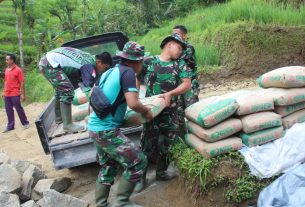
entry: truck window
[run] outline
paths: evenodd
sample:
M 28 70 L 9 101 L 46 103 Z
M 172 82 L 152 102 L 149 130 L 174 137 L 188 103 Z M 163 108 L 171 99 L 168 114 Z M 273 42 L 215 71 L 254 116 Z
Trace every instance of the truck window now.
M 105 43 L 93 45 L 89 45 L 91 46 L 81 48 L 83 51 L 91 53 L 92 55 L 96 55 L 101 53 L 104 52 L 108 52 L 113 56 L 115 55 L 117 50 L 119 50 L 118 46 L 116 42 L 105 42 Z

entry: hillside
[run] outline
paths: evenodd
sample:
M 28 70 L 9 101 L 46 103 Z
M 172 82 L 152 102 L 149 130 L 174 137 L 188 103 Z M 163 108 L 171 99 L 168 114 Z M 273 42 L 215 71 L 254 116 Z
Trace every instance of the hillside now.
M 131 35 L 130 39 L 135 40 L 144 45 L 151 54 L 158 54 L 160 51 L 159 44 L 165 36 L 171 33 L 171 28 L 177 24 L 183 24 L 187 26 L 189 30 L 189 42 L 195 46 L 198 64 L 201 75 L 201 83 L 213 82 L 218 80 L 256 77 L 260 74 L 274 68 L 290 65 L 304 65 L 305 61 L 305 41 L 304 37 L 305 27 L 305 8 L 304 3 L 298 4 L 294 7 L 286 4 L 269 2 L 286 2 L 281 0 L 274 0 L 270 1 L 260 0 L 233 0 L 226 3 L 205 7 L 200 7 L 190 12 L 184 17 L 180 17 L 165 21 L 159 22 L 159 28 L 150 30 L 146 35 L 142 36 Z M 0 58 L 3 60 L 4 51 L 12 52 L 18 54 L 17 36 L 15 30 L 15 18 L 13 12 L 12 4 L 10 0 L 5 0 L 0 5 Z M 27 73 L 27 80 L 26 85 L 28 93 L 28 99 L 27 103 L 49 100 L 53 93 L 52 87 L 48 83 L 38 72 L 34 61 L 32 65 L 25 68 L 32 71 Z M 36 50 L 33 40 L 33 36 L 25 26 L 24 42 L 24 46 L 27 64 L 36 59 Z M 54 34 L 59 34 L 61 27 L 54 31 L 54 26 L 57 21 L 53 17 L 49 17 Z M 59 46 L 61 42 L 70 40 L 70 36 L 66 33 L 59 41 L 55 43 Z M 4 68 L 4 61 L 0 61 L 0 69 Z M 84 34 L 78 34 L 77 37 L 82 37 Z M 0 100 L 0 108 L 2 105 L 2 100 Z M 2 88 L 2 84 L 0 80 L 0 88 Z
M 255 77 L 260 74 L 274 68 L 290 65 L 304 65 L 305 61 L 304 45 L 305 41 L 303 34 L 305 30 L 305 9 L 304 5 L 297 8 L 280 4 L 269 3 L 259 0 L 252 1 L 238 0 L 234 0 L 226 4 L 222 4 L 203 9 L 199 9 L 191 13 L 186 18 L 178 18 L 163 24 L 161 28 L 152 30 L 146 35 L 138 39 L 139 42 L 145 45 L 147 50 L 155 54 L 160 53 L 159 44 L 163 37 L 171 32 L 171 28 L 177 24 L 183 24 L 187 26 L 189 30 L 189 42 L 195 46 L 197 60 L 199 64 L 199 69 L 203 74 L 204 80 L 201 81 L 207 82 L 230 77 L 234 78 Z
M 15 24 L 16 19 L 14 13 L 13 7 L 12 5 L 12 1 L 8 0 L 6 0 L 0 3 L 0 59 L 3 60 L 4 56 L 7 52 L 14 53 L 18 55 L 19 54 L 18 41 Z M 24 32 L 24 47 L 25 61 L 27 65 L 31 63 L 31 62 L 35 56 L 35 52 L 36 52 L 34 44 L 30 33 L 25 23 Z M 0 61 L 0 68 L 2 69 L 5 65 L 4 66 L 4 61 Z

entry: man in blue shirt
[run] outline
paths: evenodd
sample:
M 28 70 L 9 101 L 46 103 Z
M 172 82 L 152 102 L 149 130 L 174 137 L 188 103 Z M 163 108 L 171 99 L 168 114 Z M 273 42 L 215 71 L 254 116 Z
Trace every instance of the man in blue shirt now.
M 133 110 L 142 114 L 149 122 L 152 118 L 152 112 L 141 103 L 138 98 L 138 90 L 136 86 L 136 74 L 140 74 L 143 66 L 144 51 L 144 47 L 134 42 L 127 42 L 123 50 L 116 53 L 122 59 L 121 63 L 116 65 L 102 74 L 99 85 L 105 95 L 113 105 L 118 98 L 125 100 L 118 105 L 114 113 L 110 113 L 103 119 L 99 118 L 95 112 L 91 114 L 88 124 L 89 135 L 93 140 L 98 152 L 98 161 L 101 167 L 96 184 L 96 189 L 95 198 L 97 207 L 101 207 L 108 206 L 107 200 L 109 195 L 110 188 L 114 181 L 118 165 L 120 165 L 125 169 L 118 187 L 116 200 L 113 206 L 118 207 L 124 206 L 135 207 L 139 207 L 139 205 L 130 203 L 129 198 L 133 191 L 136 183 L 140 180 L 147 165 L 147 161 L 146 157 L 140 149 L 135 148 L 134 144 L 125 136 L 121 133 L 120 129 L 127 109 L 127 105 Z

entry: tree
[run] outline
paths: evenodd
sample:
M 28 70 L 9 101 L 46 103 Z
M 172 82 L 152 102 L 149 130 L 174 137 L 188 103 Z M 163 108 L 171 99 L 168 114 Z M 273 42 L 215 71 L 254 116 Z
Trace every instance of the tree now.
M 20 57 L 20 64 L 23 69 L 25 67 L 24 62 L 23 43 L 23 35 L 24 17 L 26 5 L 26 1 L 24 0 L 12 0 L 13 4 L 14 11 L 16 19 L 16 29 L 18 40 L 19 49 Z
M 81 25 L 81 21 L 79 20 L 82 18 L 75 16 L 80 13 L 78 12 L 77 14 L 79 4 L 78 0 L 66 0 L 64 1 L 60 0 L 56 0 L 52 6 L 51 10 L 50 8 L 50 13 L 51 15 L 56 17 L 60 20 L 61 24 L 63 30 L 71 32 L 71 37 L 74 41 L 75 40 L 78 33 L 78 30 Z

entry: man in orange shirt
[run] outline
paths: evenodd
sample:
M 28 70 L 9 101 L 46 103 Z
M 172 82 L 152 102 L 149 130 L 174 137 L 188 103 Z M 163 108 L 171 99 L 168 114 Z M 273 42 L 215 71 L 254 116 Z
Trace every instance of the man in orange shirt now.
M 8 123 L 6 127 L 2 133 L 6 133 L 14 129 L 15 122 L 14 117 L 14 112 L 13 107 L 15 107 L 15 111 L 16 110 L 21 122 L 25 129 L 28 129 L 30 125 L 29 126 L 29 121 L 28 121 L 23 108 L 20 101 L 24 101 L 26 97 L 25 98 L 24 75 L 23 70 L 20 68 L 15 64 L 16 58 L 16 56 L 12 54 L 7 54 L 6 57 L 6 64 L 7 66 L 5 70 L 4 77 L 4 84 L 3 95 L 2 95 L 4 99 L 5 107 L 8 119 Z

